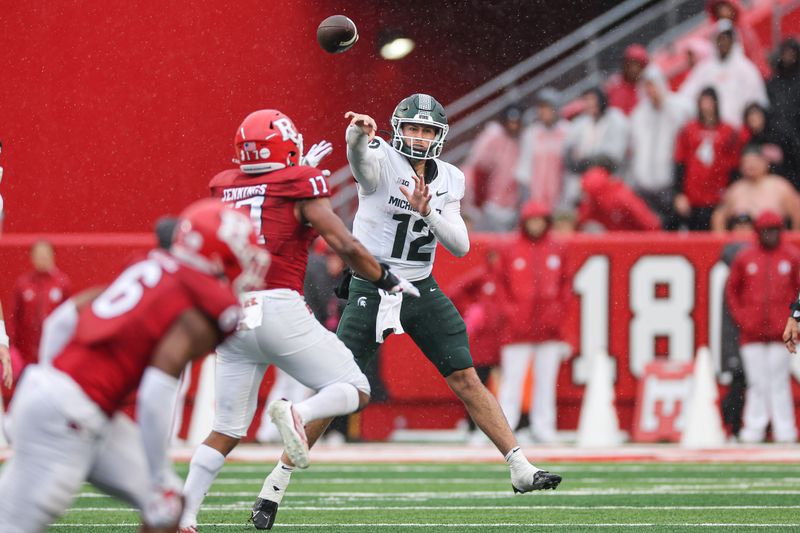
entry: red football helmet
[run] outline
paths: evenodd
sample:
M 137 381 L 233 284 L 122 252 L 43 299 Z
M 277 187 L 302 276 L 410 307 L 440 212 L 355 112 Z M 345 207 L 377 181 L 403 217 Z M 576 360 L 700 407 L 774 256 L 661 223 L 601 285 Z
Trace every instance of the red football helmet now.
M 215 199 L 210 198 L 195 202 L 189 206 L 180 214 L 170 251 L 177 260 L 191 267 L 214 276 L 227 279 L 237 294 L 262 287 L 270 259 L 268 252 L 257 245 L 257 234 L 251 221 L 247 215 L 226 205 Z
M 270 109 L 256 111 L 247 116 L 237 130 L 234 141 L 236 156 L 234 162 L 239 164 L 241 171 L 250 174 L 259 174 L 298 165 L 303 154 L 303 147 L 302 136 L 298 131 L 289 117 L 277 110 Z

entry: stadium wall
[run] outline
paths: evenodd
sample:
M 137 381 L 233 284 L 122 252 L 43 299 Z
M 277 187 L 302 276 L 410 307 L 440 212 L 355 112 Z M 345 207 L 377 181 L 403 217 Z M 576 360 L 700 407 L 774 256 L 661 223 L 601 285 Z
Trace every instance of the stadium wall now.
M 568 315 L 563 318 L 568 339 L 575 349 L 573 356 L 561 366 L 558 385 L 559 429 L 575 429 L 586 378 L 584 365 L 592 350 L 606 347 L 616 362 L 616 383 L 617 407 L 622 429 L 631 430 L 638 379 L 647 363 L 657 357 L 679 362 L 692 360 L 699 346 L 710 345 L 715 364 L 719 365 L 719 316 L 717 311 L 728 269 L 718 261 L 727 237 L 710 234 L 633 234 L 577 235 L 566 240 L 568 261 L 574 275 L 573 296 Z M 380 373 L 387 387 L 389 402 L 372 404 L 360 416 L 359 434 L 366 439 L 385 439 L 395 428 L 422 429 L 452 428 L 466 415 L 436 371 L 406 336 L 392 336 L 387 340 L 380 359 Z M 77 289 L 107 282 L 111 275 L 154 243 L 151 234 L 107 234 L 73 235 L 46 235 L 56 246 L 59 265 L 72 278 Z M 14 279 L 26 269 L 28 248 L 41 234 L 16 234 L 0 238 L 0 255 L 3 259 L 0 289 L 6 310 L 11 303 L 8 299 Z M 495 235 L 473 235 L 473 249 L 464 259 L 457 259 L 440 249 L 434 273 L 445 291 L 453 288 L 452 281 L 469 269 L 480 264 L 488 248 L 502 244 Z M 800 387 L 793 382 L 794 397 L 800 400 Z M 268 391 L 266 382 L 261 396 Z M 787 304 L 793 295 L 786 295 Z

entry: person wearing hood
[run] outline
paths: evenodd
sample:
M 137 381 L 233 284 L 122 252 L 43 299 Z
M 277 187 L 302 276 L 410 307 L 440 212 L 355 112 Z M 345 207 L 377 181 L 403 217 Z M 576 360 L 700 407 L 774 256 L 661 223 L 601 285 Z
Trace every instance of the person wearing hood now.
M 707 0 L 706 11 L 712 24 L 724 20 L 730 21 L 739 35 L 744 54 L 757 68 L 762 77 L 766 79 L 770 74 L 770 68 L 766 58 L 765 50 L 752 28 L 743 22 L 744 9 L 739 0 Z
M 520 141 L 520 153 L 515 175 L 527 198 L 541 203 L 554 210 L 561 197 L 565 170 L 563 158 L 564 149 L 569 127 L 567 122 L 559 118 L 560 93 L 551 88 L 543 88 L 536 96 L 537 120 L 524 129 Z
M 740 441 L 752 443 L 764 441 L 767 427 L 771 422 L 774 441 L 788 443 L 797 441 L 797 432 L 789 369 L 789 360 L 780 341 L 785 319 L 785 295 L 796 291 L 800 277 L 800 250 L 783 239 L 785 220 L 776 212 L 767 210 L 760 213 L 755 222 L 758 244 L 740 252 L 732 263 L 725 291 L 734 320 L 740 328 L 741 355 L 747 380 L 743 418 Z
M 711 56 L 713 52 L 713 48 L 707 39 L 699 36 L 692 36 L 680 41 L 677 46 L 677 53 L 685 58 L 685 62 L 680 72 L 671 77 L 669 81 L 671 89 L 676 92 L 680 89 L 694 67 Z
M 770 112 L 759 103 L 751 103 L 745 109 L 743 126 L 739 133 L 742 144 L 753 143 L 761 145 L 765 154 L 769 160 L 772 172 L 786 178 L 794 185 L 796 189 L 800 190 L 800 142 L 789 126 L 780 114 Z
M 584 227 L 591 222 L 595 222 L 601 225 L 607 231 L 656 231 L 661 229 L 660 219 L 650 209 L 645 202 L 634 193 L 625 183 L 611 175 L 608 167 L 596 166 L 589 169 L 582 177 L 581 184 L 583 191 L 582 199 L 578 209 L 578 227 Z
M 466 210 L 476 223 L 476 229 L 481 231 L 502 232 L 511 230 L 516 223 L 520 200 L 518 185 L 514 175 L 519 155 L 520 137 L 523 109 L 514 103 L 506 108 L 498 121 L 489 121 L 475 140 L 463 169 L 466 181 Z
M 561 361 L 571 352 L 561 329 L 571 297 L 571 283 L 565 260 L 563 245 L 550 238 L 551 211 L 540 203 L 533 201 L 525 204 L 521 212 L 519 234 L 502 255 L 502 271 L 506 273 L 503 294 L 505 298 L 506 315 L 514 318 L 506 321 L 502 334 L 501 363 L 502 377 L 499 389 L 499 402 L 512 428 L 516 428 L 520 420 L 523 393 L 522 389 L 530 363 L 533 358 L 533 401 L 529 415 L 532 435 L 539 442 L 556 442 L 556 382 Z
M 682 98 L 669 90 L 665 77 L 656 65 L 650 65 L 643 74 L 641 86 L 644 97 L 635 108 L 631 117 L 631 143 L 632 155 L 629 182 L 635 191 L 661 219 L 663 226 L 667 229 L 675 229 L 673 204 L 674 194 L 674 178 L 672 170 L 672 162 L 676 137 L 681 129 L 691 116 L 691 109 Z
M 744 54 L 736 42 L 736 34 L 732 23 L 726 19 L 717 22 L 715 38 L 715 54 L 695 67 L 681 88 L 680 94 L 691 101 L 695 101 L 704 88 L 710 86 L 716 90 L 719 98 L 721 120 L 737 128 L 741 126 L 744 109 L 749 103 L 754 102 L 767 106 L 768 102 L 764 80 L 756 67 Z
M 638 86 L 641 80 L 641 76 L 649 61 L 649 56 L 645 47 L 640 44 L 630 44 L 624 52 L 621 72 L 616 73 L 609 78 L 604 87 L 610 106 L 620 109 L 626 115 L 630 115 L 636 106 L 639 100 Z
M 719 103 L 716 90 L 708 86 L 701 93 L 697 100 L 697 118 L 689 122 L 680 132 L 676 141 L 674 156 L 675 196 L 674 203 L 675 211 L 690 230 L 708 230 L 711 224 L 712 213 L 723 198 L 725 191 L 737 168 L 740 142 L 733 128 L 720 120 Z
M 566 177 L 562 197 L 559 208 L 574 208 L 580 197 L 580 175 L 601 160 L 606 162 L 614 168 L 618 168 L 623 164 L 629 144 L 629 122 L 626 116 L 618 109 L 609 106 L 605 93 L 597 86 L 584 92 L 582 98 L 584 112 L 573 120 L 565 144 L 565 163 L 570 172 Z
M 795 38 L 789 38 L 782 42 L 776 54 L 775 61 L 774 75 L 769 79 L 766 86 L 771 106 L 777 116 L 784 117 L 795 137 L 800 136 L 800 44 Z

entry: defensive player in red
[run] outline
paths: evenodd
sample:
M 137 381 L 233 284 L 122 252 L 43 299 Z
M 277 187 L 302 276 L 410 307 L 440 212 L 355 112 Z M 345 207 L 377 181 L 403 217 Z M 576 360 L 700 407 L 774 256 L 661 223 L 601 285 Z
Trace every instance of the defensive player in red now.
M 0 529 L 5 533 L 40 533 L 68 508 L 85 480 L 141 508 L 144 531 L 175 531 L 182 506 L 180 488 L 167 456 L 173 402 L 178 388 L 178 377 L 187 362 L 210 351 L 234 330 L 241 316 L 237 293 L 259 286 L 269 261 L 268 254 L 257 246 L 257 237 L 247 216 L 209 198 L 193 204 L 182 213 L 171 251 L 153 250 L 144 259 L 131 265 L 79 315 L 73 337 L 50 364 L 31 365 L 21 380 L 11 414 L 15 423 L 10 434 L 14 452 L 0 474 Z M 123 401 L 139 387 L 137 407 L 138 426 L 121 423 L 118 412 Z M 116 457 L 115 461 L 99 460 L 103 457 Z
M 333 210 L 329 198 L 331 194 L 326 178 L 319 169 L 304 164 L 302 137 L 289 117 L 276 110 L 260 110 L 248 115 L 237 130 L 234 143 L 239 167 L 223 171 L 210 180 L 211 194 L 237 207 L 247 208 L 264 244 L 272 257 L 272 265 L 266 277 L 266 290 L 246 294 L 244 301 L 245 317 L 239 331 L 217 350 L 215 393 L 216 407 L 212 432 L 194 453 L 184 489 L 186 505 L 181 522 L 181 532 L 197 532 L 197 515 L 205 495 L 224 464 L 225 458 L 245 435 L 255 413 L 259 386 L 268 365 L 273 364 L 318 393 L 294 405 L 284 399 L 268 405 L 268 413 L 281 434 L 290 463 L 279 462 L 276 475 L 288 476 L 295 467 L 308 467 L 308 447 L 304 425 L 313 420 L 352 413 L 368 403 L 370 391 L 369 382 L 356 363 L 350 350 L 332 333 L 316 320 L 303 299 L 303 287 L 310 244 L 319 235 L 353 269 L 356 275 L 389 293 L 420 294 L 411 283 L 394 275 L 387 265 L 379 263 L 349 231 Z M 265 528 L 274 518 L 274 502 L 260 496 L 253 509 L 252 518 L 257 527 Z M 272 493 L 268 477 L 260 494 Z M 330 150 L 324 144 L 315 163 Z

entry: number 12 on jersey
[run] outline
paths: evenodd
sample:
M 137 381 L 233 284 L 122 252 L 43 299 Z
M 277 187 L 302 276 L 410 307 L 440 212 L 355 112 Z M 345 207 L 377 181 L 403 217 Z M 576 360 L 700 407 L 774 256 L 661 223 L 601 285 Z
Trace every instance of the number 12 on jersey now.
M 391 257 L 401 259 L 404 250 L 412 215 L 408 213 L 398 213 L 393 216 L 393 219 L 398 221 L 397 231 L 395 237 Z M 420 252 L 420 248 L 430 243 L 434 240 L 434 234 L 428 229 L 428 233 L 415 239 L 410 242 L 406 260 L 427 262 L 431 260 L 432 252 Z M 412 233 L 421 233 L 428 228 L 427 224 L 420 218 L 415 221 L 412 228 Z

